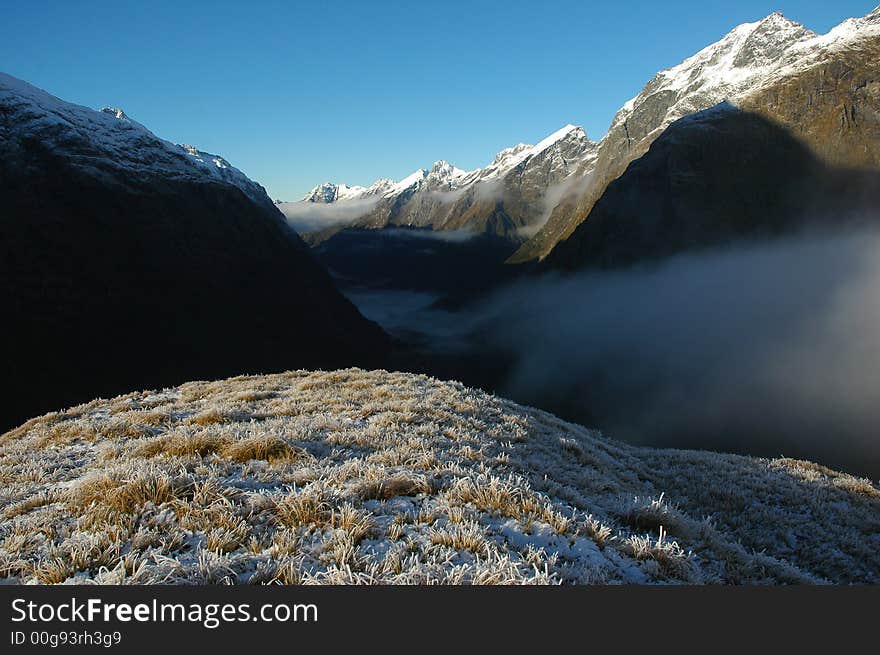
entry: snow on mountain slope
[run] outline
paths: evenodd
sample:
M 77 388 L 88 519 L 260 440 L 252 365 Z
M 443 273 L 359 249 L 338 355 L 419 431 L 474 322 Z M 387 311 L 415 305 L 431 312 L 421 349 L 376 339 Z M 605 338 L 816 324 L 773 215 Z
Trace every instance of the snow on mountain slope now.
M 875 583 L 880 581 L 880 490 L 872 483 L 809 462 L 629 446 L 543 412 L 453 383 L 411 374 L 351 369 L 330 372 L 297 372 L 187 384 L 157 392 L 133 393 L 42 416 L 0 437 L 0 507 L 0 578 L 12 583 L 285 583 L 485 584 L 730 583 Z
M 380 196 L 388 198 L 395 197 L 424 183 L 430 185 L 434 188 L 446 185 L 453 187 L 456 181 L 470 174 L 442 160 L 437 160 L 430 169 L 418 169 L 401 180 L 396 182 L 387 178 L 382 178 L 373 183 L 370 187 L 354 186 L 329 182 L 324 182 L 311 190 L 302 198 L 301 202 L 311 202 L 330 203 L 340 201 L 357 200 L 374 196 Z
M 561 200 L 544 227 L 529 241 L 522 246 L 511 261 L 525 261 L 546 256 L 555 245 L 568 237 L 589 212 L 610 181 L 619 176 L 629 163 L 646 152 L 652 141 L 677 119 L 725 101 L 779 118 L 779 106 L 768 106 L 763 97 L 767 90 L 784 86 L 790 81 L 829 61 L 846 59 L 855 53 L 870 53 L 880 38 L 880 7 L 863 18 L 849 19 L 822 36 L 778 13 L 774 13 L 760 21 L 739 25 L 719 41 L 708 46 L 679 64 L 656 74 L 638 95 L 626 102 L 614 117 L 608 132 L 599 144 L 595 173 L 583 188 Z M 815 97 L 820 100 L 826 90 L 818 87 L 812 90 Z M 760 102 L 750 104 L 750 99 L 761 98 Z
M 501 151 L 487 167 L 433 181 L 423 168 L 399 182 L 349 194 L 337 194 L 331 202 L 341 201 L 330 222 L 317 221 L 317 227 L 332 225 L 334 230 L 349 224 L 372 228 L 401 225 L 447 230 L 486 231 L 513 238 L 528 237 L 511 261 L 524 261 L 543 257 L 560 241 L 568 237 L 588 213 L 609 182 L 619 176 L 675 120 L 725 101 L 742 104 L 837 55 L 880 38 L 880 7 L 864 18 L 850 19 L 821 36 L 776 12 L 759 21 L 738 25 L 730 33 L 676 66 L 659 72 L 638 95 L 627 102 L 615 116 L 607 134 L 598 145 L 590 142 L 582 130 L 569 124 L 535 145 L 519 144 Z M 289 217 L 302 209 L 290 206 Z
M 356 198 L 362 196 L 368 189 L 361 186 L 351 186 L 343 184 L 337 184 L 330 182 L 325 182 L 312 189 L 302 200 L 302 202 L 327 203 L 335 202 L 341 200 Z
M 190 145 L 177 145 L 157 137 L 144 126 L 128 117 L 122 109 L 107 107 L 99 111 L 63 101 L 40 89 L 4 73 L 0 73 L 0 107 L 3 111 L 3 120 L 0 124 L 0 139 L 9 139 L 13 133 L 41 142 L 79 167 L 104 174 L 150 175 L 215 182 L 235 186 L 256 202 L 264 206 L 272 204 L 263 187 L 250 179 L 220 156 L 204 152 Z
M 467 178 L 466 182 L 469 183 L 502 177 L 511 170 L 536 157 L 564 139 L 572 139 L 580 142 L 589 143 L 583 128 L 569 124 L 553 133 L 538 143 L 534 145 L 520 143 L 515 146 L 505 149 L 498 153 L 492 163 L 487 167 L 473 171 Z
M 823 35 L 819 35 L 777 12 L 760 21 L 739 25 L 719 41 L 705 48 L 676 66 L 658 73 L 639 95 L 626 102 L 612 122 L 612 128 L 627 121 L 637 109 L 654 100 L 666 110 L 652 131 L 661 130 L 678 118 L 725 101 L 733 102 L 800 70 L 807 68 L 823 58 L 831 50 L 846 48 L 851 42 L 880 37 L 880 7 L 866 17 L 849 19 Z
M 532 225 L 545 213 L 544 195 L 553 195 L 553 187 L 561 183 L 575 171 L 586 169 L 595 157 L 595 146 L 580 127 L 567 125 L 536 144 L 519 144 L 501 151 L 488 166 L 466 172 L 442 160 L 436 161 L 430 169 L 419 169 L 400 181 L 391 183 L 385 178 L 367 188 L 328 183 L 317 186 L 304 197 L 302 202 L 338 203 L 334 210 L 304 206 L 297 203 L 286 204 L 282 209 L 301 229 L 306 223 L 333 227 L 350 223 L 377 229 L 392 224 L 478 232 L 488 229 L 490 219 L 498 216 L 500 202 L 503 217 L 509 224 L 504 228 L 513 232 L 520 227 Z M 504 207 L 504 200 L 509 200 L 510 207 Z M 311 223 L 303 217 L 313 218 Z

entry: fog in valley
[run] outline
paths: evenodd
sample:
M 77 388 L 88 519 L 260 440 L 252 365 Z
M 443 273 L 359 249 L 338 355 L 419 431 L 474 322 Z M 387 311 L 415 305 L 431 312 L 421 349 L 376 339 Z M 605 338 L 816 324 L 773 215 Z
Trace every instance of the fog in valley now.
M 363 312 L 403 340 L 417 338 L 421 346 L 463 361 L 462 382 L 490 386 L 492 391 L 604 430 L 610 436 L 639 444 L 711 449 L 762 455 L 807 458 L 877 479 L 880 475 L 876 428 L 880 420 L 880 233 L 862 230 L 829 235 L 813 235 L 676 257 L 653 265 L 624 270 L 526 277 L 459 311 L 439 309 L 432 294 L 389 290 L 361 291 L 350 295 Z M 500 357 L 507 362 L 487 385 L 481 363 Z

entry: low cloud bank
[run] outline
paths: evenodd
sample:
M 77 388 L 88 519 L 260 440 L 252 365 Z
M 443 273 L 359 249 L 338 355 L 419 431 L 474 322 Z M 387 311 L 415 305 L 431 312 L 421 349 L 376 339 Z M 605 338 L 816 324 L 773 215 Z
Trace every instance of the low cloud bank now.
M 365 198 L 367 199 L 341 200 L 331 203 L 319 203 L 299 201 L 279 204 L 278 207 L 286 217 L 288 221 L 297 232 L 304 233 L 317 231 L 328 228 L 352 224 L 358 219 L 368 214 L 379 202 L 380 198 Z
M 562 202 L 570 197 L 575 198 L 583 194 L 591 182 L 593 177 L 592 171 L 584 175 L 573 173 L 556 184 L 548 187 L 541 200 L 542 208 L 542 213 L 536 220 L 527 225 L 520 227 L 517 232 L 521 237 L 531 238 L 546 224 L 556 207 Z
M 587 273 L 571 277 L 547 277 L 520 283 L 496 295 L 479 313 L 478 329 L 511 355 L 515 364 L 501 391 L 522 402 L 528 402 L 604 428 L 611 435 L 636 443 L 695 447 L 771 455 L 792 454 L 880 478 L 880 288 L 880 236 L 873 232 L 807 238 L 675 258 L 655 267 L 621 272 Z
M 807 236 L 677 257 L 650 267 L 528 279 L 503 289 L 470 310 L 452 313 L 437 310 L 420 298 L 389 319 L 378 300 L 395 305 L 401 300 L 377 294 L 355 300 L 394 330 L 421 333 L 429 347 L 475 365 L 456 374 L 465 382 L 480 383 L 481 364 L 501 356 L 509 364 L 490 386 L 498 393 L 604 430 L 608 435 L 638 444 L 709 449 L 767 456 L 791 455 L 880 480 L 880 233 L 861 231 L 831 236 Z

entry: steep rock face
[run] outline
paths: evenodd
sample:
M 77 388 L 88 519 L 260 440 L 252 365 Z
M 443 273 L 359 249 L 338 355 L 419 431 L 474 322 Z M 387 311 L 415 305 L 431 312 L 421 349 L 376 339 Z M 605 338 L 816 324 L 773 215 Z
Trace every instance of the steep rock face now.
M 440 231 L 465 231 L 499 236 L 518 241 L 534 233 L 546 219 L 559 194 L 558 189 L 569 181 L 575 172 L 589 168 L 595 159 L 596 144 L 589 140 L 582 128 L 568 125 L 535 145 L 519 144 L 501 151 L 489 166 L 467 172 L 440 160 L 429 169 L 421 169 L 395 184 L 383 178 L 367 188 L 325 183 L 315 188 L 299 203 L 291 203 L 286 212 L 290 215 L 304 212 L 303 202 L 336 203 L 341 211 L 355 207 L 356 215 L 346 224 L 350 227 L 376 229 L 392 226 L 420 227 Z M 346 226 L 337 224 L 310 236 L 310 242 L 320 243 Z
M 726 100 L 742 108 L 763 115 L 787 127 L 828 163 L 847 166 L 878 166 L 880 159 L 880 8 L 864 18 L 848 20 L 825 35 L 817 35 L 776 13 L 759 22 L 739 26 L 724 38 L 673 68 L 660 73 L 617 113 L 608 132 L 599 145 L 596 164 L 589 182 L 555 206 L 545 226 L 510 259 L 516 263 L 544 257 L 560 242 L 568 238 L 589 215 L 611 181 L 619 177 L 674 120 Z
M 259 186 L 221 160 L 163 142 L 119 112 L 96 112 L 64 102 L 6 75 L 0 79 L 0 197 L 4 206 L 0 223 L 0 299 L 6 315 L 0 330 L 0 357 L 16 379 L 0 413 L 0 425 L 9 426 L 39 412 L 143 384 L 164 385 L 190 378 L 237 372 L 281 370 L 293 366 L 336 366 L 360 360 L 380 361 L 387 341 L 379 328 L 364 319 L 338 291 Z
M 541 150 L 497 176 L 485 176 L 466 190 L 456 202 L 445 224 L 445 229 L 459 229 L 467 227 L 473 230 L 515 238 L 527 237 L 539 229 L 547 217 L 559 191 L 579 170 L 590 169 L 595 159 L 596 145 L 587 139 L 582 129 L 576 127 L 557 140 L 553 146 Z
M 378 182 L 371 186 L 374 195 L 380 195 L 375 206 L 364 216 L 355 222 L 356 226 L 376 229 L 390 225 L 405 225 L 423 227 L 432 225 L 447 208 L 449 194 L 454 193 L 462 179 L 468 174 L 443 160 L 438 160 L 428 169 L 421 169 L 388 188 Z
M 762 114 L 780 123 L 805 142 L 815 154 L 831 165 L 864 168 L 880 168 L 880 34 L 873 40 L 860 43 L 858 47 L 843 51 L 811 69 L 756 91 L 738 103 L 741 108 Z
M 622 266 L 687 250 L 724 245 L 739 239 L 772 237 L 806 228 L 839 228 L 849 221 L 865 220 L 880 222 L 880 172 L 837 168 L 824 163 L 800 140 L 783 127 L 759 114 L 746 112 L 725 103 L 714 108 L 693 114 L 674 123 L 653 143 L 646 154 L 632 163 L 621 177 L 611 182 L 585 221 L 543 261 L 546 267 L 569 269 Z

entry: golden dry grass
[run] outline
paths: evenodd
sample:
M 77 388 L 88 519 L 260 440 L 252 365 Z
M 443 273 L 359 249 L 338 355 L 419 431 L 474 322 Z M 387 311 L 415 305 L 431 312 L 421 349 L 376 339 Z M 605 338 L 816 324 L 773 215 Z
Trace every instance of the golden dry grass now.
M 11 582 L 319 584 L 495 584 L 880 582 L 880 493 L 872 482 L 794 459 L 767 460 L 716 454 L 631 447 L 541 412 L 448 382 L 417 375 L 351 370 L 234 378 L 100 400 L 32 420 L 0 438 L 0 576 Z
M 394 476 L 376 480 L 363 482 L 357 486 L 357 493 L 363 500 L 387 500 L 399 496 L 417 496 L 421 494 L 430 494 L 433 490 L 433 485 L 422 477 L 402 475 L 394 475 Z
M 228 444 L 223 450 L 223 456 L 237 462 L 246 462 L 252 460 L 264 460 L 270 463 L 282 461 L 293 461 L 301 459 L 308 459 L 309 455 L 305 450 L 291 446 L 285 439 L 277 435 L 268 434 L 266 435 L 258 435 Z

